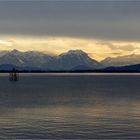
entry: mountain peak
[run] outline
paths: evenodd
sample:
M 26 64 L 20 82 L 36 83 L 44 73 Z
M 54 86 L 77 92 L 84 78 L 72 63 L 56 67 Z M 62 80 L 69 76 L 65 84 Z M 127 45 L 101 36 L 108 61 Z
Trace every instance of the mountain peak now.
M 80 50 L 70 50 L 66 53 L 71 54 L 86 54 L 84 51 Z
M 84 51 L 80 50 L 69 50 L 69 51 L 61 54 L 60 56 L 71 55 L 87 55 Z
M 8 53 L 12 55 L 18 55 L 22 53 L 18 50 L 16 49 L 15 49 L 12 50 Z
M 19 50 L 15 49 L 14 49 L 10 52 L 14 53 L 21 52 Z

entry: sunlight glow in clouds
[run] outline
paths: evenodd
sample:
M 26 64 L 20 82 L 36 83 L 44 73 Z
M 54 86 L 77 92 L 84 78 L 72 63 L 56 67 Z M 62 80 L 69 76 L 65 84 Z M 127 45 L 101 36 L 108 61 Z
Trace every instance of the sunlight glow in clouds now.
M 21 51 L 27 51 L 31 50 L 38 51 L 50 54 L 55 54 L 57 55 L 61 53 L 65 52 L 69 50 L 73 50 L 80 49 L 86 52 L 87 53 L 93 58 L 100 61 L 101 60 L 109 56 L 110 57 L 120 56 L 124 55 L 135 54 L 140 54 L 140 47 L 139 42 L 129 42 L 117 41 L 119 42 L 113 41 L 106 41 L 94 39 L 79 38 L 61 37 L 41 37 L 21 36 L 1 36 L 0 39 L 0 50 L 8 50 L 17 49 Z
M 96 59 L 100 61 L 101 60 L 107 57 L 113 57 L 134 54 L 140 54 L 140 7 L 140 1 L 127 0 L 123 1 L 111 0 L 103 0 L 99 1 L 95 0 L 83 1 L 73 1 L 69 0 L 63 1 L 53 1 L 49 0 L 35 1 L 21 1 L 15 0 L 17 1 L 0 1 L 0 50 L 8 50 L 17 49 L 22 51 L 26 51 L 31 50 L 45 52 L 43 53 L 59 54 L 71 50 L 80 49 L 88 53 L 91 57 Z
M 0 45 L 7 46 L 8 47 L 12 47 L 13 45 L 14 44 L 10 41 L 0 40 Z

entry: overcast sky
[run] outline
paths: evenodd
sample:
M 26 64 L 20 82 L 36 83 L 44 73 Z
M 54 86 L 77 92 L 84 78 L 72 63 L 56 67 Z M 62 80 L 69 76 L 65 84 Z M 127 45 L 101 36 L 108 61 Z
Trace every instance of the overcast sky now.
M 67 1 L 21 1 L 20 2 L 16 1 L 12 1 L 0 2 L 0 34 L 22 34 L 33 35 L 68 36 L 94 38 L 112 39 L 116 40 L 120 39 L 129 40 L 140 40 L 140 1 Z
M 16 1 L 10 0 L 12 1 L 0 1 L 0 36 L 12 35 L 17 36 L 46 37 L 61 37 L 72 38 L 95 39 L 103 41 L 102 46 L 107 41 L 106 45 L 111 41 L 140 42 L 140 1 L 135 0 L 131 1 L 123 0 L 125 1 L 106 0 L 100 1 L 102 0 L 96 1 L 92 0 L 86 1 L 79 1 L 81 0 L 75 1 L 66 0 L 60 1 L 39 1 L 41 0 L 35 1 L 24 1 L 20 0 L 20 1 L 16 0 Z

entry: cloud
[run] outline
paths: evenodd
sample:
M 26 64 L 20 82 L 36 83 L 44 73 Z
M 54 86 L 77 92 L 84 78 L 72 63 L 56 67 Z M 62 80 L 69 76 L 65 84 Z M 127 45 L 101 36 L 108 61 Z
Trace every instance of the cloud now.
M 9 46 L 9 47 L 13 45 L 13 42 L 12 41 L 0 40 L 0 45 Z
M 135 49 L 139 49 L 140 47 L 138 46 L 137 46 L 130 44 L 123 45 L 110 43 L 111 42 L 105 42 L 101 41 L 103 42 L 98 42 L 98 44 L 105 46 L 106 46 L 112 50 L 112 51 L 134 51 Z M 116 53 L 117 52 L 115 52 L 115 53 Z
M 0 33 L 6 35 L 19 35 L 42 36 L 57 36 L 81 38 L 94 38 L 104 40 L 113 40 L 140 41 L 139 37 L 140 33 L 140 1 L 110 1 L 104 0 L 106 1 L 0 1 Z
M 126 55 L 132 54 L 133 53 L 138 54 L 140 51 L 140 47 L 139 43 L 133 42 L 112 42 L 102 41 L 94 39 L 79 38 L 63 37 L 40 37 L 22 36 L 0 36 L 0 50 L 8 50 L 17 49 L 21 51 L 28 51 L 28 50 L 32 51 L 32 50 L 36 51 L 40 51 L 46 53 L 57 54 L 57 55 L 67 51 L 70 50 L 74 50 L 79 49 L 84 51 L 90 55 L 93 59 L 101 60 L 109 56 L 110 57 Z

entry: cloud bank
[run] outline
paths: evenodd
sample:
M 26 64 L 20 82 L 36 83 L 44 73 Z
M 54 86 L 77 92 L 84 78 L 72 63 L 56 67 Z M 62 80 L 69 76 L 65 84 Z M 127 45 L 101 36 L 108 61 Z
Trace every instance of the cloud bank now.
M 105 40 L 115 40 L 136 41 L 140 41 L 140 1 L 10 1 L 0 1 L 0 34 L 5 34 L 5 35 L 9 34 L 20 35 L 43 36 L 60 36 L 69 37 L 90 38 L 95 38 Z

